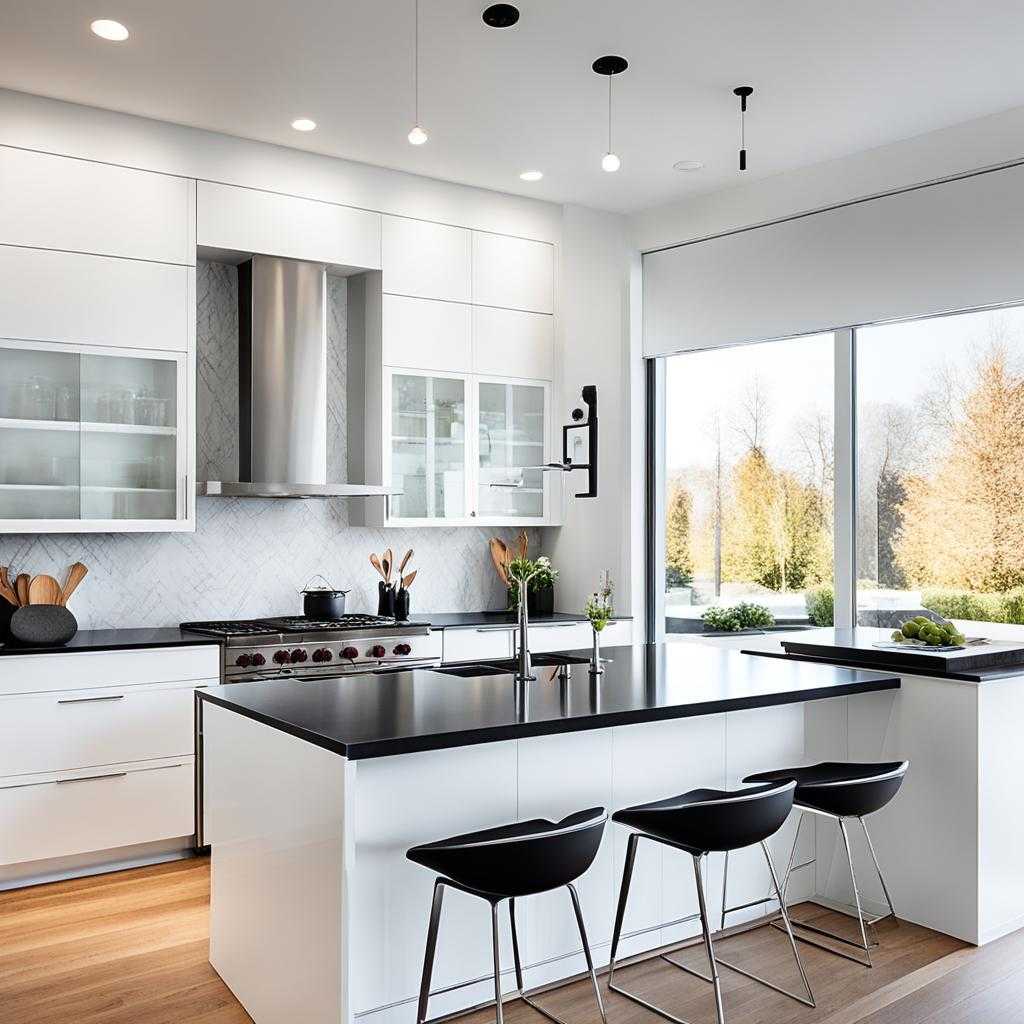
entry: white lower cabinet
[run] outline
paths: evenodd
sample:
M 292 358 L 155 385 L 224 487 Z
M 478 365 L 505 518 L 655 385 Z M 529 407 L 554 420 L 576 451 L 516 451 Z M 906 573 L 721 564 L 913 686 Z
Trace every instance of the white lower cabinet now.
M 443 630 L 443 662 L 451 663 L 511 657 L 512 652 L 512 629 L 508 627 L 497 628 L 492 627 L 465 628 L 447 629 Z
M 0 863 L 7 865 L 65 857 L 191 835 L 194 830 L 194 758 L 190 755 L 169 763 L 121 764 L 39 780 L 0 780 Z
M 53 654 L 2 658 L 0 681 L 0 887 L 59 875 L 65 860 L 104 851 L 120 851 L 113 860 L 124 860 L 123 848 L 181 839 L 178 849 L 188 848 L 195 829 L 194 724 L 195 689 L 219 684 L 219 647 L 203 646 Z M 3 867 L 26 866 L 7 873 Z
M 510 657 L 515 653 L 516 631 L 512 626 L 481 626 L 472 627 L 446 628 L 443 632 L 443 662 L 450 663 L 490 660 Z M 569 622 L 538 624 L 529 626 L 529 646 L 532 653 L 539 653 L 589 649 L 591 645 L 591 628 L 587 622 Z M 632 641 L 632 620 L 624 619 L 610 622 L 603 632 L 601 642 L 603 648 L 631 645 Z

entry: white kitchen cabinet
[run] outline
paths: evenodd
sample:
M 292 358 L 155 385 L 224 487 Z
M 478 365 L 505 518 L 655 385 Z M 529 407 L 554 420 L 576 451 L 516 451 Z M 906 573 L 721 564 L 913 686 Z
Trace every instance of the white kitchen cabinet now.
M 468 229 L 401 217 L 383 216 L 382 221 L 382 241 L 383 291 L 387 293 L 466 303 L 472 298 L 472 234 Z
M 389 366 L 428 370 L 462 372 L 472 363 L 472 307 L 466 304 L 384 294 L 382 298 L 382 338 L 384 362 Z
M 260 254 L 319 262 L 345 268 L 381 269 L 381 218 L 379 214 L 359 209 L 271 192 L 203 181 L 197 183 L 197 246 L 231 253 Z
M 447 628 L 443 630 L 443 660 L 445 664 L 452 663 L 490 660 L 510 657 L 513 652 L 512 634 L 514 629 L 509 626 L 482 626 L 474 627 Z
M 195 265 L 195 183 L 190 179 L 15 148 L 0 145 L 0 244 L 77 252 L 155 262 Z
M 472 370 L 479 374 L 552 380 L 554 376 L 554 317 L 548 314 L 540 314 L 494 307 L 473 306 Z
M 510 657 L 515 654 L 517 631 L 513 625 L 485 625 L 474 627 L 448 627 L 443 630 L 443 660 L 446 664 L 459 662 L 484 661 Z M 573 650 L 589 650 L 591 646 L 591 628 L 588 622 L 565 621 L 561 622 L 547 622 L 533 621 L 529 627 L 529 646 L 532 653 L 557 652 Z M 632 620 L 624 619 L 611 621 L 602 633 L 601 643 L 604 648 L 630 645 L 632 641 Z
M 0 533 L 177 531 L 194 529 L 194 489 L 188 486 L 192 474 L 194 414 L 189 397 L 191 364 L 189 354 L 8 340 L 0 339 Z
M 188 351 L 195 329 L 195 268 L 178 265 L 12 246 L 0 246 L 0 338 L 53 341 L 121 348 Z
M 550 475 L 532 467 L 550 460 L 550 385 L 546 382 L 479 378 L 470 374 L 443 374 L 389 367 L 385 369 L 383 429 L 385 438 L 383 475 L 400 493 L 391 498 L 383 525 L 542 525 L 550 521 L 551 499 Z
M 187 836 L 194 832 L 194 757 L 188 756 L 165 762 L 112 765 L 97 769 L 29 779 L 0 779 L 0 864 L 9 865 L 67 857 Z
M 487 305 L 545 313 L 554 313 L 554 248 L 551 244 L 510 236 L 473 231 L 473 303 L 480 305 Z
M 89 863 L 96 868 L 125 860 L 124 846 L 152 850 L 152 845 L 172 840 L 163 855 L 190 848 L 195 827 L 194 706 L 196 688 L 219 686 L 219 649 L 215 644 L 182 647 L 76 652 L 3 657 L 0 675 L 0 888 L 56 876 L 66 869 L 81 870 L 84 863 L 68 859 L 97 854 Z

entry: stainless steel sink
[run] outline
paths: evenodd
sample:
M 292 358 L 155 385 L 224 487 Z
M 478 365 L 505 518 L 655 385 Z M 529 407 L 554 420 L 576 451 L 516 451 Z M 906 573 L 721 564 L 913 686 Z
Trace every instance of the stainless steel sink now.
M 512 658 L 479 663 L 463 664 L 443 667 L 433 670 L 442 674 L 466 678 L 500 675 L 513 675 L 517 670 L 517 660 Z M 539 653 L 531 656 L 533 668 L 559 667 L 565 665 L 588 664 L 588 658 L 556 653 Z
M 487 664 L 469 664 L 437 668 L 432 671 L 442 674 L 466 678 L 508 674 L 514 670 L 510 668 L 505 668 Z

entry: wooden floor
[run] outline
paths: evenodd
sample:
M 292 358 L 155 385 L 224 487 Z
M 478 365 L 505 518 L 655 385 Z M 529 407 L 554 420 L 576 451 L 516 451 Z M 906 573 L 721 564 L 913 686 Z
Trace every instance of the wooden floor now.
M 0 894 L 0 1024 L 246 1024 L 250 1019 L 207 963 L 209 861 L 198 859 Z M 728 1024 L 1003 1024 L 1024 1021 L 1024 931 L 977 950 L 946 937 L 909 924 L 883 926 L 874 969 L 868 970 L 808 947 L 801 947 L 819 1005 L 808 1009 L 723 969 Z M 709 987 L 657 959 L 616 972 L 616 980 L 695 1024 L 714 1023 L 714 1009 Z M 784 936 L 772 929 L 759 929 L 720 942 L 719 955 L 792 986 L 798 983 Z M 575 983 L 537 998 L 572 1024 L 594 1024 L 598 1019 L 589 983 Z M 609 1024 L 655 1024 L 660 1019 L 605 989 Z M 519 1002 L 506 1004 L 507 1024 L 536 1024 L 544 1020 Z M 795 913 L 807 919 L 823 914 L 833 926 L 839 917 L 806 905 Z M 461 1017 L 459 1024 L 494 1022 L 493 1010 Z M 699 948 L 684 951 L 686 961 L 704 970 Z

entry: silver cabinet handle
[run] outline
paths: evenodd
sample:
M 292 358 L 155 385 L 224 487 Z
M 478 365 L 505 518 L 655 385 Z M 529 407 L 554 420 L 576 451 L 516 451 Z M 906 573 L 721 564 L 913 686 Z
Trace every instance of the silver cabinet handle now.
M 57 704 L 78 704 L 116 701 L 125 699 L 125 694 L 117 695 L 94 697 L 66 699 L 58 699 Z
M 123 777 L 127 776 L 128 772 L 117 772 L 85 777 L 62 779 L 55 780 L 57 784 L 66 784 L 83 782 Z
M 476 633 L 503 632 L 514 631 L 517 627 L 511 624 L 509 625 L 482 627 L 476 627 Z

